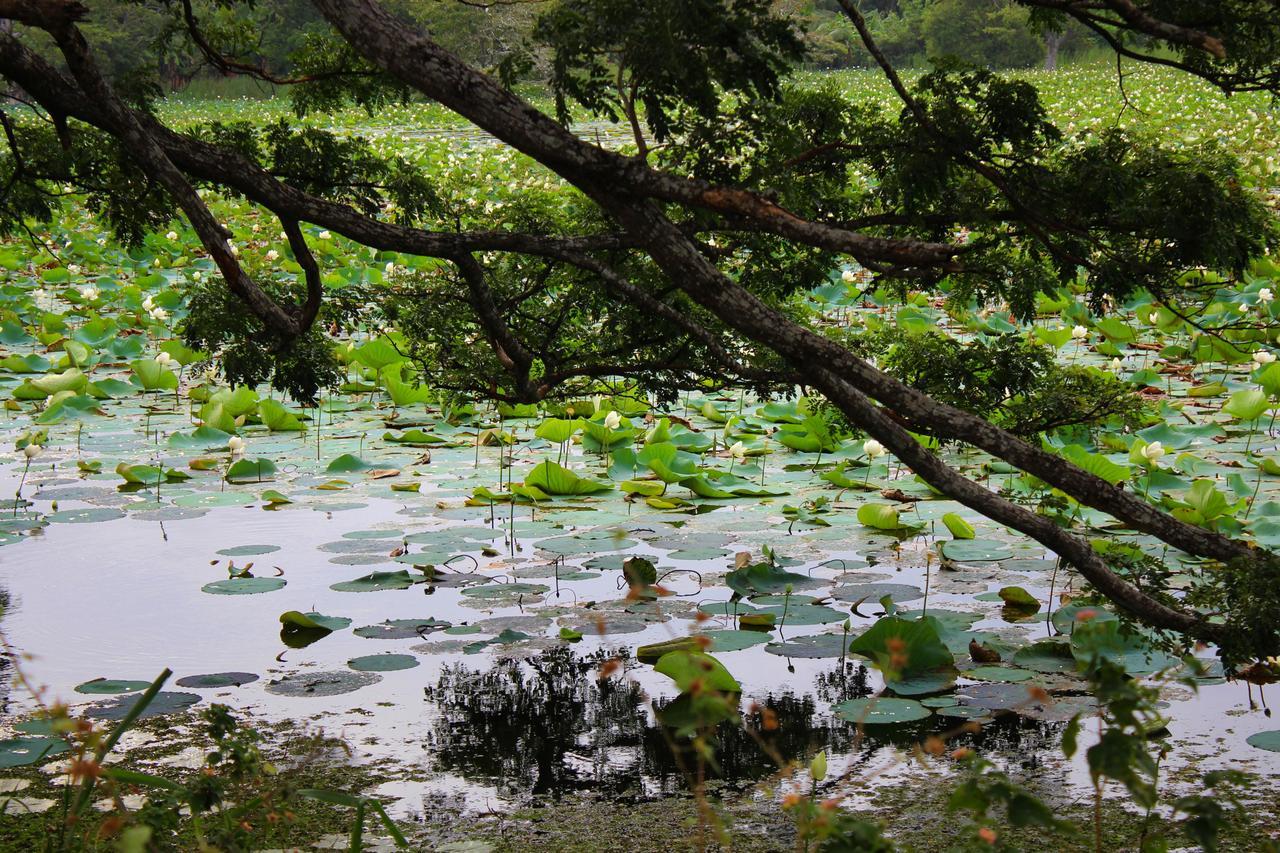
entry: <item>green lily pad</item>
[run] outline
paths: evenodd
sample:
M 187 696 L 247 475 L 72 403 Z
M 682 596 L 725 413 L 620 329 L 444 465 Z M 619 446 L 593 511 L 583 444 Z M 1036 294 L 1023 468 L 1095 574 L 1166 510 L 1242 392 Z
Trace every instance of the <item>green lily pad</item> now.
M 256 502 L 256 498 L 250 494 L 231 491 L 223 492 L 207 492 L 183 495 L 175 499 L 174 503 L 180 506 L 192 508 L 214 508 L 223 507 L 246 506 Z
M 275 552 L 280 550 L 280 546 L 272 545 L 242 545 L 219 550 L 216 553 L 223 556 L 233 557 L 254 556 L 262 555 Z
M 1004 543 L 993 540 L 983 539 L 972 539 L 968 540 L 948 540 L 941 543 L 941 550 L 945 557 L 956 562 L 987 562 L 1005 560 L 1012 557 L 1013 553 L 1010 547 Z
M 74 688 L 76 692 L 84 694 L 118 694 L 134 692 L 144 690 L 149 686 L 149 682 L 99 678 L 79 684 Z
M 138 720 L 184 711 L 201 701 L 201 697 L 197 694 L 178 692 L 161 691 L 156 694 L 153 699 L 140 714 Z M 129 714 L 133 707 L 141 698 L 141 694 L 128 694 L 88 708 L 86 713 L 93 718 L 117 721 Z
M 201 588 L 203 592 L 220 595 L 235 595 L 258 594 L 279 590 L 287 584 L 284 578 L 235 577 L 206 584 Z
M 187 676 L 179 679 L 175 682 L 177 686 L 189 688 L 206 689 L 212 689 L 228 687 L 239 687 L 257 681 L 259 676 L 253 673 L 239 672 L 216 673 Z
M 764 651 L 779 656 L 807 659 L 828 658 L 838 658 L 847 654 L 848 637 L 843 634 L 819 634 L 799 638 L 785 642 L 769 643 Z M 742 632 L 759 634 L 761 632 Z
M 375 572 L 350 581 L 336 583 L 331 585 L 330 589 L 342 592 L 367 592 L 406 589 L 413 585 L 414 580 L 406 570 L 401 571 Z
M 1072 673 L 1076 671 L 1076 661 L 1069 644 L 1047 640 L 1043 640 L 1021 648 L 1014 654 L 1013 661 L 1017 666 L 1043 673 Z
M 383 623 L 357 628 L 353 633 L 361 638 L 386 640 L 397 639 L 413 639 L 424 638 L 427 634 L 447 629 L 451 623 L 430 618 L 423 619 L 404 619 L 388 620 Z
M 832 708 L 840 718 L 856 724 L 875 725 L 895 725 L 914 722 L 925 719 L 933 712 L 916 700 L 896 698 L 871 697 L 851 700 L 836 705 Z
M 996 666 L 984 666 L 961 672 L 965 678 L 982 681 L 1015 683 L 1029 680 L 1035 677 L 1034 673 L 1026 670 Z
M 381 672 L 396 671 L 414 668 L 420 665 L 419 661 L 414 655 L 385 653 L 357 657 L 348 661 L 348 666 L 359 672 Z
M 32 737 L 28 738 L 17 738 L 0 741 L 0 768 L 9 768 L 29 765 L 50 757 L 66 752 L 69 748 L 66 742 L 59 738 L 47 737 Z
M 1246 743 L 1256 748 L 1274 752 L 1280 752 L 1280 730 L 1272 730 L 1266 731 L 1258 732 L 1246 738 Z
M 97 508 L 85 508 L 59 511 L 51 513 L 45 516 L 45 520 L 55 523 L 93 523 L 113 520 L 125 517 L 125 513 L 119 509 L 112 507 L 99 507 Z

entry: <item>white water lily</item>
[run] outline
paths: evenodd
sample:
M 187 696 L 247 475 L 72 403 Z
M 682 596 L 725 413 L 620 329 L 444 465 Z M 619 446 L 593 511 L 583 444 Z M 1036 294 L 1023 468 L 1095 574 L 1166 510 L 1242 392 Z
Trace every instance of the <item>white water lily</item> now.
M 174 360 L 170 353 L 166 352 L 161 352 L 156 355 L 154 360 L 159 364 L 163 366 L 166 366 L 173 362 Z
M 1274 296 L 1273 291 L 1269 288 L 1264 287 L 1257 294 L 1258 298 L 1261 303 L 1268 303 L 1274 300 Z
M 245 443 L 244 439 L 238 436 L 232 436 L 228 441 L 228 449 L 232 455 L 238 455 L 243 454 L 245 447 Z
M 279 258 L 279 252 L 273 248 L 266 253 L 265 258 L 268 262 L 276 262 Z
M 179 236 L 176 231 L 170 230 L 166 235 L 166 239 L 171 242 L 177 240 Z
M 1075 340 L 1080 341 L 1087 340 L 1089 333 L 1087 328 L 1081 325 L 1077 325 L 1072 328 L 1071 336 Z
M 84 300 L 92 302 L 98 299 L 100 294 L 98 289 L 95 287 L 87 286 L 79 289 L 79 293 Z
M 846 269 L 842 274 L 841 278 L 844 283 L 852 283 L 856 281 L 856 275 L 853 270 Z
M 41 445 L 33 443 L 28 443 L 23 449 L 23 454 L 27 460 L 31 460 L 42 454 L 43 450 Z
M 1144 458 L 1153 465 L 1158 463 L 1160 459 L 1164 456 L 1166 452 L 1160 441 L 1155 441 L 1142 448 L 1141 453 Z
M 1268 350 L 1259 350 L 1253 354 L 1252 358 L 1258 365 L 1265 365 L 1276 361 L 1276 356 Z
M 886 448 L 878 441 L 874 439 L 870 439 L 863 443 L 863 450 L 869 458 L 873 460 L 886 454 Z
M 621 415 L 616 411 L 610 411 L 605 417 L 603 423 L 605 427 L 611 430 L 615 430 L 619 428 L 621 424 Z
M 330 239 L 332 235 L 328 230 L 323 230 L 318 234 L 319 239 L 326 240 Z

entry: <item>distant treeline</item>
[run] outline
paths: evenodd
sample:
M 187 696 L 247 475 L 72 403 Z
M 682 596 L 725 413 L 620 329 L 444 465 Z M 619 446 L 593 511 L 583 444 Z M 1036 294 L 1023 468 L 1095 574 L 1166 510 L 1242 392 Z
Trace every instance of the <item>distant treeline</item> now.
M 917 65 L 946 55 L 994 68 L 1055 67 L 1059 57 L 1092 47 L 1092 39 L 1080 29 L 1048 34 L 1031 27 L 1027 10 L 1010 0 L 861 0 L 859 5 L 883 50 L 896 65 Z M 209 68 L 185 34 L 175 7 L 151 0 L 97 0 L 85 29 L 118 81 L 145 75 L 169 91 L 184 89 L 193 79 L 209 75 Z M 496 3 L 488 7 L 451 0 L 385 0 L 385 4 L 428 29 L 439 41 L 474 65 L 492 69 L 518 55 L 526 75 L 536 81 L 544 70 L 534 28 L 539 18 L 559 0 Z M 286 78 L 313 41 L 328 29 L 307 0 L 258 0 L 253 4 L 219 4 L 210 0 L 197 0 L 194 6 L 202 32 L 223 53 Z M 807 64 L 815 68 L 866 67 L 872 60 L 835 0 L 769 0 L 793 18 L 804 32 L 808 48 Z

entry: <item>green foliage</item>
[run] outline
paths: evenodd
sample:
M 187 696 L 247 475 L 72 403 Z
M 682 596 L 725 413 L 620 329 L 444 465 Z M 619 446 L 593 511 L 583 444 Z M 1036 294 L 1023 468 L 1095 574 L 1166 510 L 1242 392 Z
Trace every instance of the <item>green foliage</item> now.
M 680 105 L 687 105 L 703 116 L 714 115 L 724 93 L 770 98 L 777 94 L 779 80 L 788 65 L 801 56 L 801 42 L 791 22 L 775 14 L 766 0 L 658 0 L 638 6 L 625 0 L 564 0 L 539 17 L 532 37 L 551 52 L 550 82 L 560 120 L 568 121 L 570 100 L 597 116 L 637 118 L 641 113 L 657 141 L 665 141 L 675 129 L 671 116 Z
M 1280 654 L 1280 558 L 1267 551 L 1259 550 L 1255 556 L 1234 561 L 1211 572 L 1189 592 L 1187 598 L 1189 603 L 1206 611 L 1221 614 L 1222 634 L 1218 642 L 1221 657 L 1225 666 L 1233 668 Z
M 1035 65 L 1044 58 L 1045 49 L 1041 40 L 1030 28 L 1027 10 L 1012 2 L 992 2 L 988 0 L 940 0 L 929 7 L 922 17 L 921 28 L 928 54 L 934 58 L 951 57 L 973 64 L 997 68 L 1017 68 Z
M 350 321 L 360 308 L 355 290 L 339 294 L 326 302 L 321 321 L 291 341 L 282 341 L 269 331 L 219 280 L 195 286 L 189 290 L 189 313 L 181 329 L 185 345 L 210 354 L 217 369 L 230 385 L 254 387 L 265 382 L 303 403 L 310 403 L 323 390 L 337 387 L 345 376 L 322 324 L 329 322 Z M 286 304 L 299 295 L 295 287 L 264 282 L 264 289 Z
M 906 334 L 894 331 L 864 335 L 867 353 L 879 355 L 880 365 L 887 373 L 943 402 L 986 418 L 1011 432 L 1027 437 L 1069 426 L 1091 426 L 1109 422 L 1133 428 L 1145 425 L 1150 416 L 1149 408 L 1130 386 L 1109 373 L 1093 368 L 1061 363 L 1054 358 L 1052 349 L 1012 335 L 964 341 L 942 333 Z

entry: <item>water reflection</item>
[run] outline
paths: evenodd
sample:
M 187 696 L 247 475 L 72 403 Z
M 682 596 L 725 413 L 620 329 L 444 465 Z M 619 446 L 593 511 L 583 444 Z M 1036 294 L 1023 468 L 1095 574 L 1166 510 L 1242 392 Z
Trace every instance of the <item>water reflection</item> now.
M 601 665 L 617 659 L 627 668 L 637 666 L 623 649 L 579 656 L 567 648 L 555 648 L 528 660 L 498 660 L 488 670 L 475 671 L 460 665 L 445 668 L 437 684 L 424 690 L 437 715 L 429 739 L 437 770 L 456 773 L 473 781 L 491 785 L 507 796 L 550 795 L 590 791 L 618 799 L 673 793 L 686 788 L 696 761 L 688 743 L 656 723 L 642 686 L 625 678 L 598 678 Z M 930 733 L 950 728 L 941 717 L 910 726 L 869 729 L 860 739 L 854 726 L 828 712 L 832 704 L 872 693 L 864 666 L 833 664 L 832 669 L 817 676 L 811 693 L 780 692 L 743 698 L 747 727 L 723 725 L 717 735 L 716 766 L 706 773 L 730 787 L 746 787 L 777 771 L 777 758 L 805 760 L 821 748 L 834 755 L 856 753 L 855 762 L 868 761 L 886 745 L 909 748 Z M 1039 765 L 1045 752 L 1057 750 L 1060 726 L 1009 716 L 974 733 L 959 734 L 953 741 L 1004 754 L 1029 769 Z

